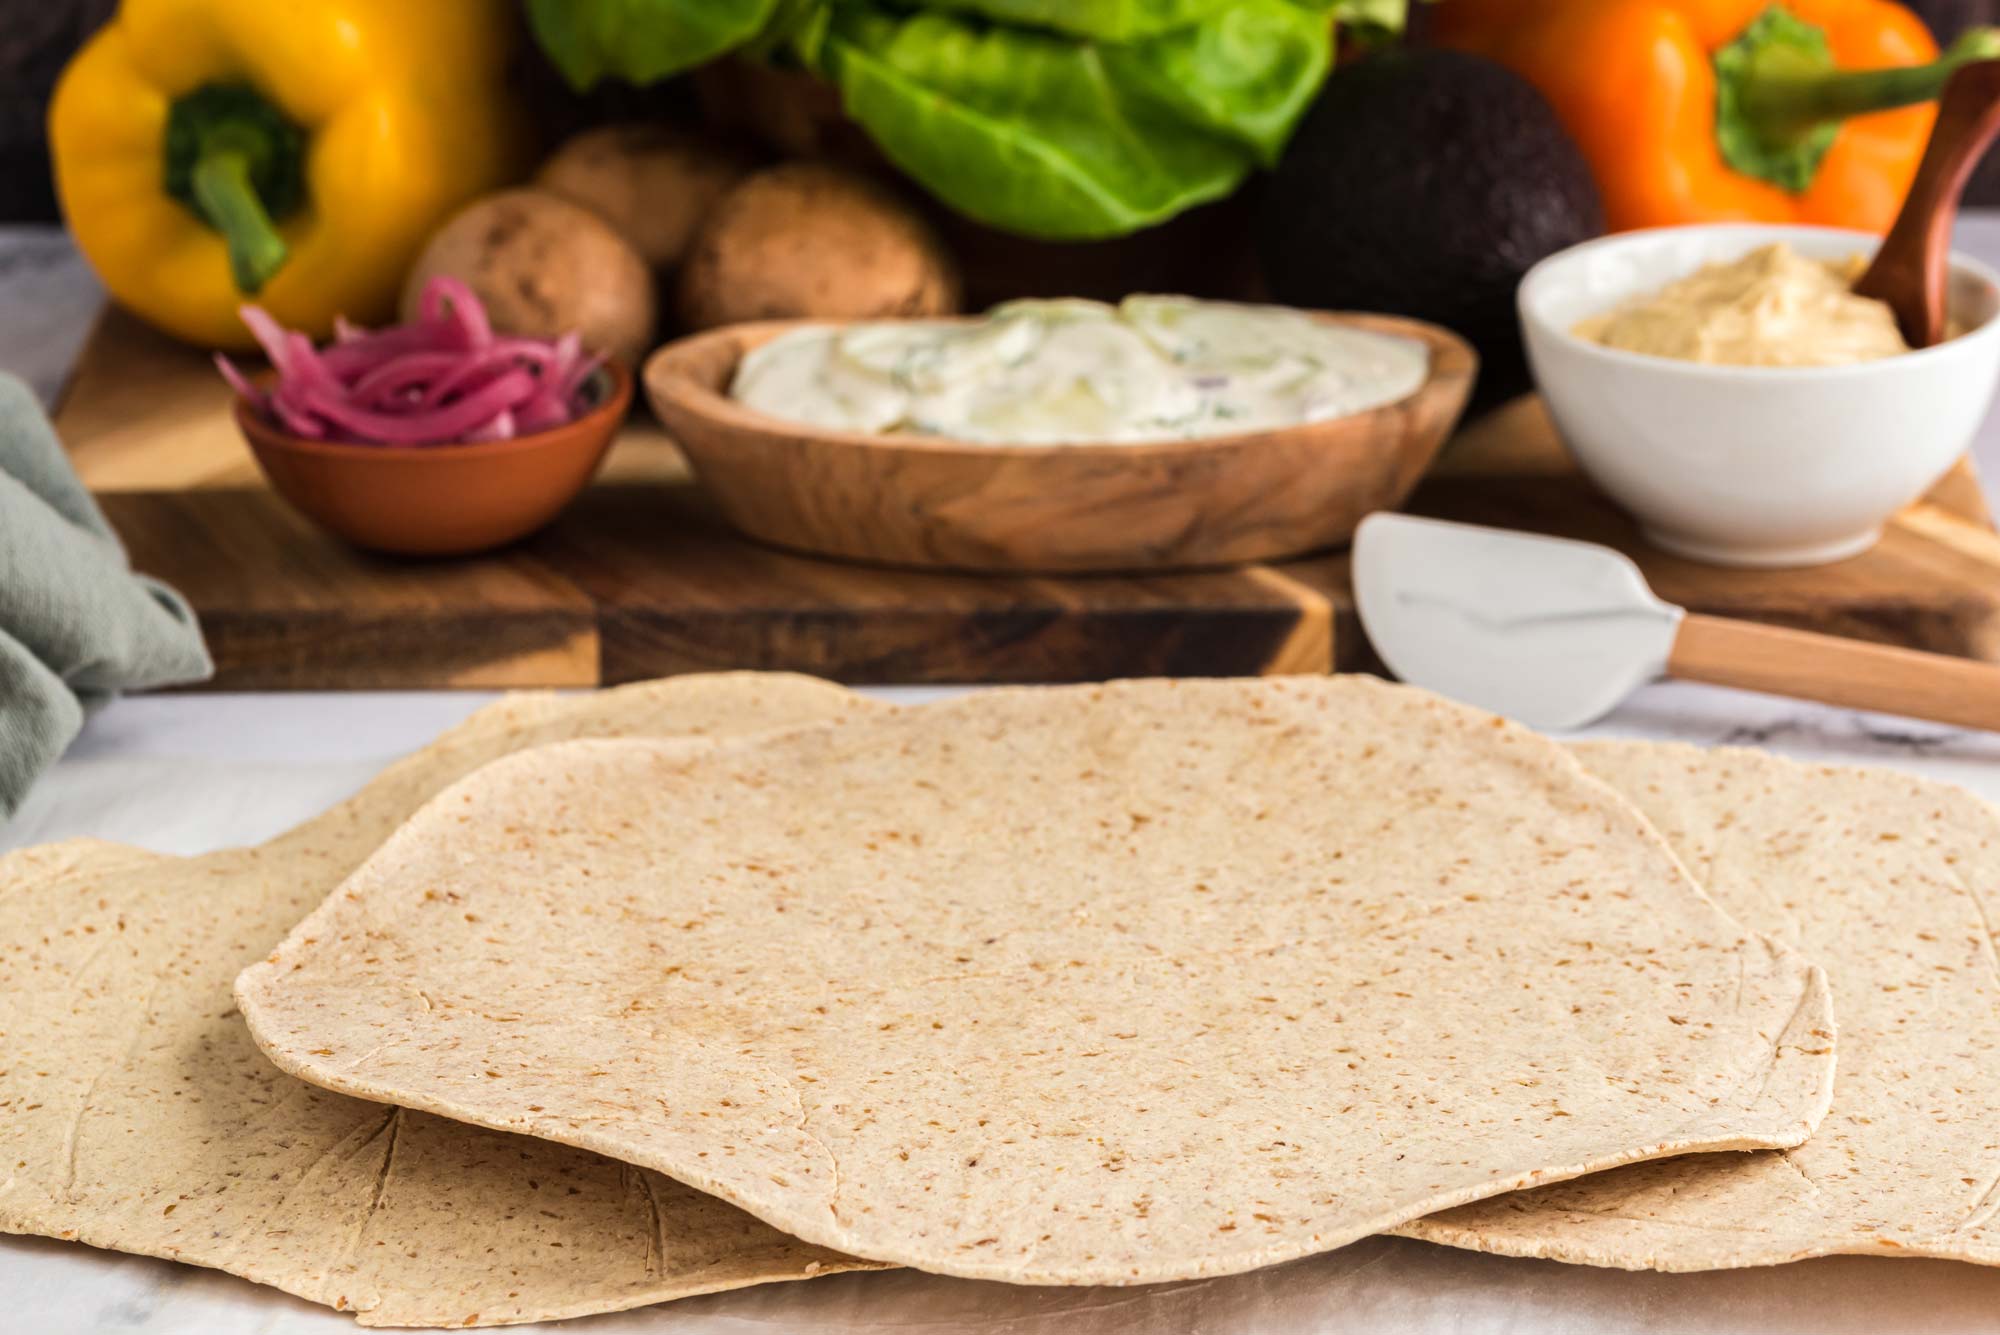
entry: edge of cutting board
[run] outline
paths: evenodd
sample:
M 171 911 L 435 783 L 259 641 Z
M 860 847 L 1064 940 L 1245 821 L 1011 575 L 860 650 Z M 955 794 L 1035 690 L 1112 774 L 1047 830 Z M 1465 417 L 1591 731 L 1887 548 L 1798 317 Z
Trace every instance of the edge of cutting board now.
M 760 547 L 729 531 L 691 481 L 676 449 L 651 420 L 636 418 L 621 435 L 598 483 L 549 530 L 512 550 L 462 562 L 402 562 L 360 554 L 309 527 L 268 491 L 228 417 L 229 393 L 207 360 L 112 309 L 93 329 L 56 415 L 59 431 L 140 568 L 175 583 L 196 607 L 219 665 L 214 689 L 591 686 L 683 672 L 739 668 L 785 669 L 875 684 L 1081 680 L 1118 676 L 1312 672 L 1379 667 L 1358 629 L 1344 552 L 1223 572 L 1036 580 L 944 575 L 828 563 Z M 1846 562 L 1804 571 L 1718 571 L 1650 550 L 1627 517 L 1577 474 L 1537 402 L 1525 400 L 1483 417 L 1455 438 L 1408 508 L 1418 512 L 1605 541 L 1633 555 L 1663 596 L 1699 610 L 2000 662 L 2000 540 L 1970 462 L 1962 462 L 1922 501 L 1894 518 L 1877 549 Z

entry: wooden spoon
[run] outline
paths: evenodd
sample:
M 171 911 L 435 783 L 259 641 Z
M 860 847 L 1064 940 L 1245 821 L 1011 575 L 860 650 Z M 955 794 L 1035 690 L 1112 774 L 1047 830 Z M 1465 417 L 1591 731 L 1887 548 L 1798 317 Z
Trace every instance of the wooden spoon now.
M 2000 130 L 2000 59 L 1970 62 L 1953 73 L 1940 96 L 1937 121 L 1903 207 L 1868 269 L 1854 285 L 1856 294 L 1886 302 L 1894 312 L 1902 334 L 1912 348 L 1929 347 L 1944 340 L 1947 325 L 1950 242 L 1963 190 L 1971 173 Z

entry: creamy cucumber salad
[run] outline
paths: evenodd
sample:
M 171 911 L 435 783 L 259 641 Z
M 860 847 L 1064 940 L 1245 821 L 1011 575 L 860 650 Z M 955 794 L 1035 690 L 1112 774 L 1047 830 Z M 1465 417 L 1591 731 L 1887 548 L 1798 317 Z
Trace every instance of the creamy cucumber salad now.
M 1260 431 L 1350 415 L 1406 398 L 1429 373 L 1429 349 L 1420 341 L 1329 322 L 1286 307 L 1211 302 L 1176 296 L 1134 296 L 1115 306 L 1079 299 L 1017 301 L 1001 305 L 980 320 L 879 322 L 800 329 L 746 354 L 731 384 L 731 396 L 757 411 L 820 427 L 851 432 L 929 436 L 987 444 L 1145 443 Z

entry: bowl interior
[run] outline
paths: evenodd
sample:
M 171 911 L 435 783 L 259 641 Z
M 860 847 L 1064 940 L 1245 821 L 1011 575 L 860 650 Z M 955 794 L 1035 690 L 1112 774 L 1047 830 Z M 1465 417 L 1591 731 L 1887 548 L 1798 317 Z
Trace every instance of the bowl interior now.
M 743 356 L 762 344 L 795 330 L 834 322 L 815 320 L 788 320 L 737 325 L 687 336 L 655 352 L 643 369 L 646 388 L 656 407 L 666 402 L 720 424 L 778 435 L 869 449 L 956 453 L 988 459 L 999 457 L 1048 458 L 1053 451 L 1072 456 L 1096 455 L 1110 461 L 1135 454 L 1188 453 L 1235 446 L 1283 432 L 1320 427 L 1399 407 L 1447 385 L 1470 381 L 1478 366 L 1472 347 L 1450 331 L 1412 318 L 1364 313 L 1307 311 L 1313 318 L 1424 343 L 1430 355 L 1426 379 L 1404 399 L 1353 415 L 1262 431 L 1133 442 L 1082 441 L 1023 444 L 968 442 L 947 437 L 838 431 L 756 411 L 731 398 L 728 387 Z M 954 317 L 967 322 L 981 317 Z
M 557 441 L 610 429 L 628 410 L 633 390 L 632 375 L 622 364 L 611 360 L 594 372 L 584 386 L 585 404 L 582 412 L 567 422 L 525 435 L 491 441 L 457 441 L 408 446 L 339 439 L 314 439 L 293 434 L 238 395 L 234 410 L 244 431 L 265 445 L 326 456 L 386 462 L 390 465 L 419 465 L 448 456 L 457 459 L 492 456 L 533 450 Z M 267 384 L 276 374 L 268 370 L 255 378 L 259 385 Z
M 1529 274 L 1520 291 L 1523 315 L 1567 336 L 1575 324 L 1634 297 L 1650 294 L 1711 262 L 1733 260 L 1761 246 L 1783 241 L 1801 254 L 1816 259 L 1842 259 L 1855 254 L 1872 255 L 1881 238 L 1866 232 L 1805 226 L 1728 224 L 1661 228 L 1616 235 L 1583 244 L 1545 260 Z M 2000 311 L 2000 288 L 1992 271 L 1965 256 L 1953 254 L 1950 297 L 1951 318 L 1968 332 L 1990 323 Z

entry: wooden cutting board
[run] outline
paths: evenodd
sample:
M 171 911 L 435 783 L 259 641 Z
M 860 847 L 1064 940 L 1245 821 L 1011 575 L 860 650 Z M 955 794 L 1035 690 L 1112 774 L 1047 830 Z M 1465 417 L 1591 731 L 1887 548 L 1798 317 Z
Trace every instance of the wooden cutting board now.
M 1374 665 L 1354 615 L 1345 554 L 1235 570 L 1149 577 L 1003 578 L 925 574 L 822 562 L 761 547 L 735 536 L 708 507 L 670 442 L 650 423 L 636 420 L 619 439 L 601 480 L 548 531 L 505 553 L 454 562 L 403 562 L 359 553 L 313 529 L 267 490 L 228 418 L 228 393 L 205 359 L 113 312 L 99 324 L 83 354 L 56 420 L 77 464 L 128 545 L 135 565 L 180 587 L 200 613 L 224 689 L 595 686 L 690 671 L 781 668 L 866 683 L 1057 681 L 1125 676 L 1318 672 Z M 1463 431 L 1408 508 L 1424 513 L 1589 538 L 1630 551 L 1663 596 L 1694 609 L 2000 661 L 2000 542 L 1969 466 L 1963 464 L 1923 502 L 1900 514 L 1871 553 L 1809 571 L 1723 571 L 1651 551 L 1624 516 L 1574 471 L 1537 404 L 1524 400 Z

